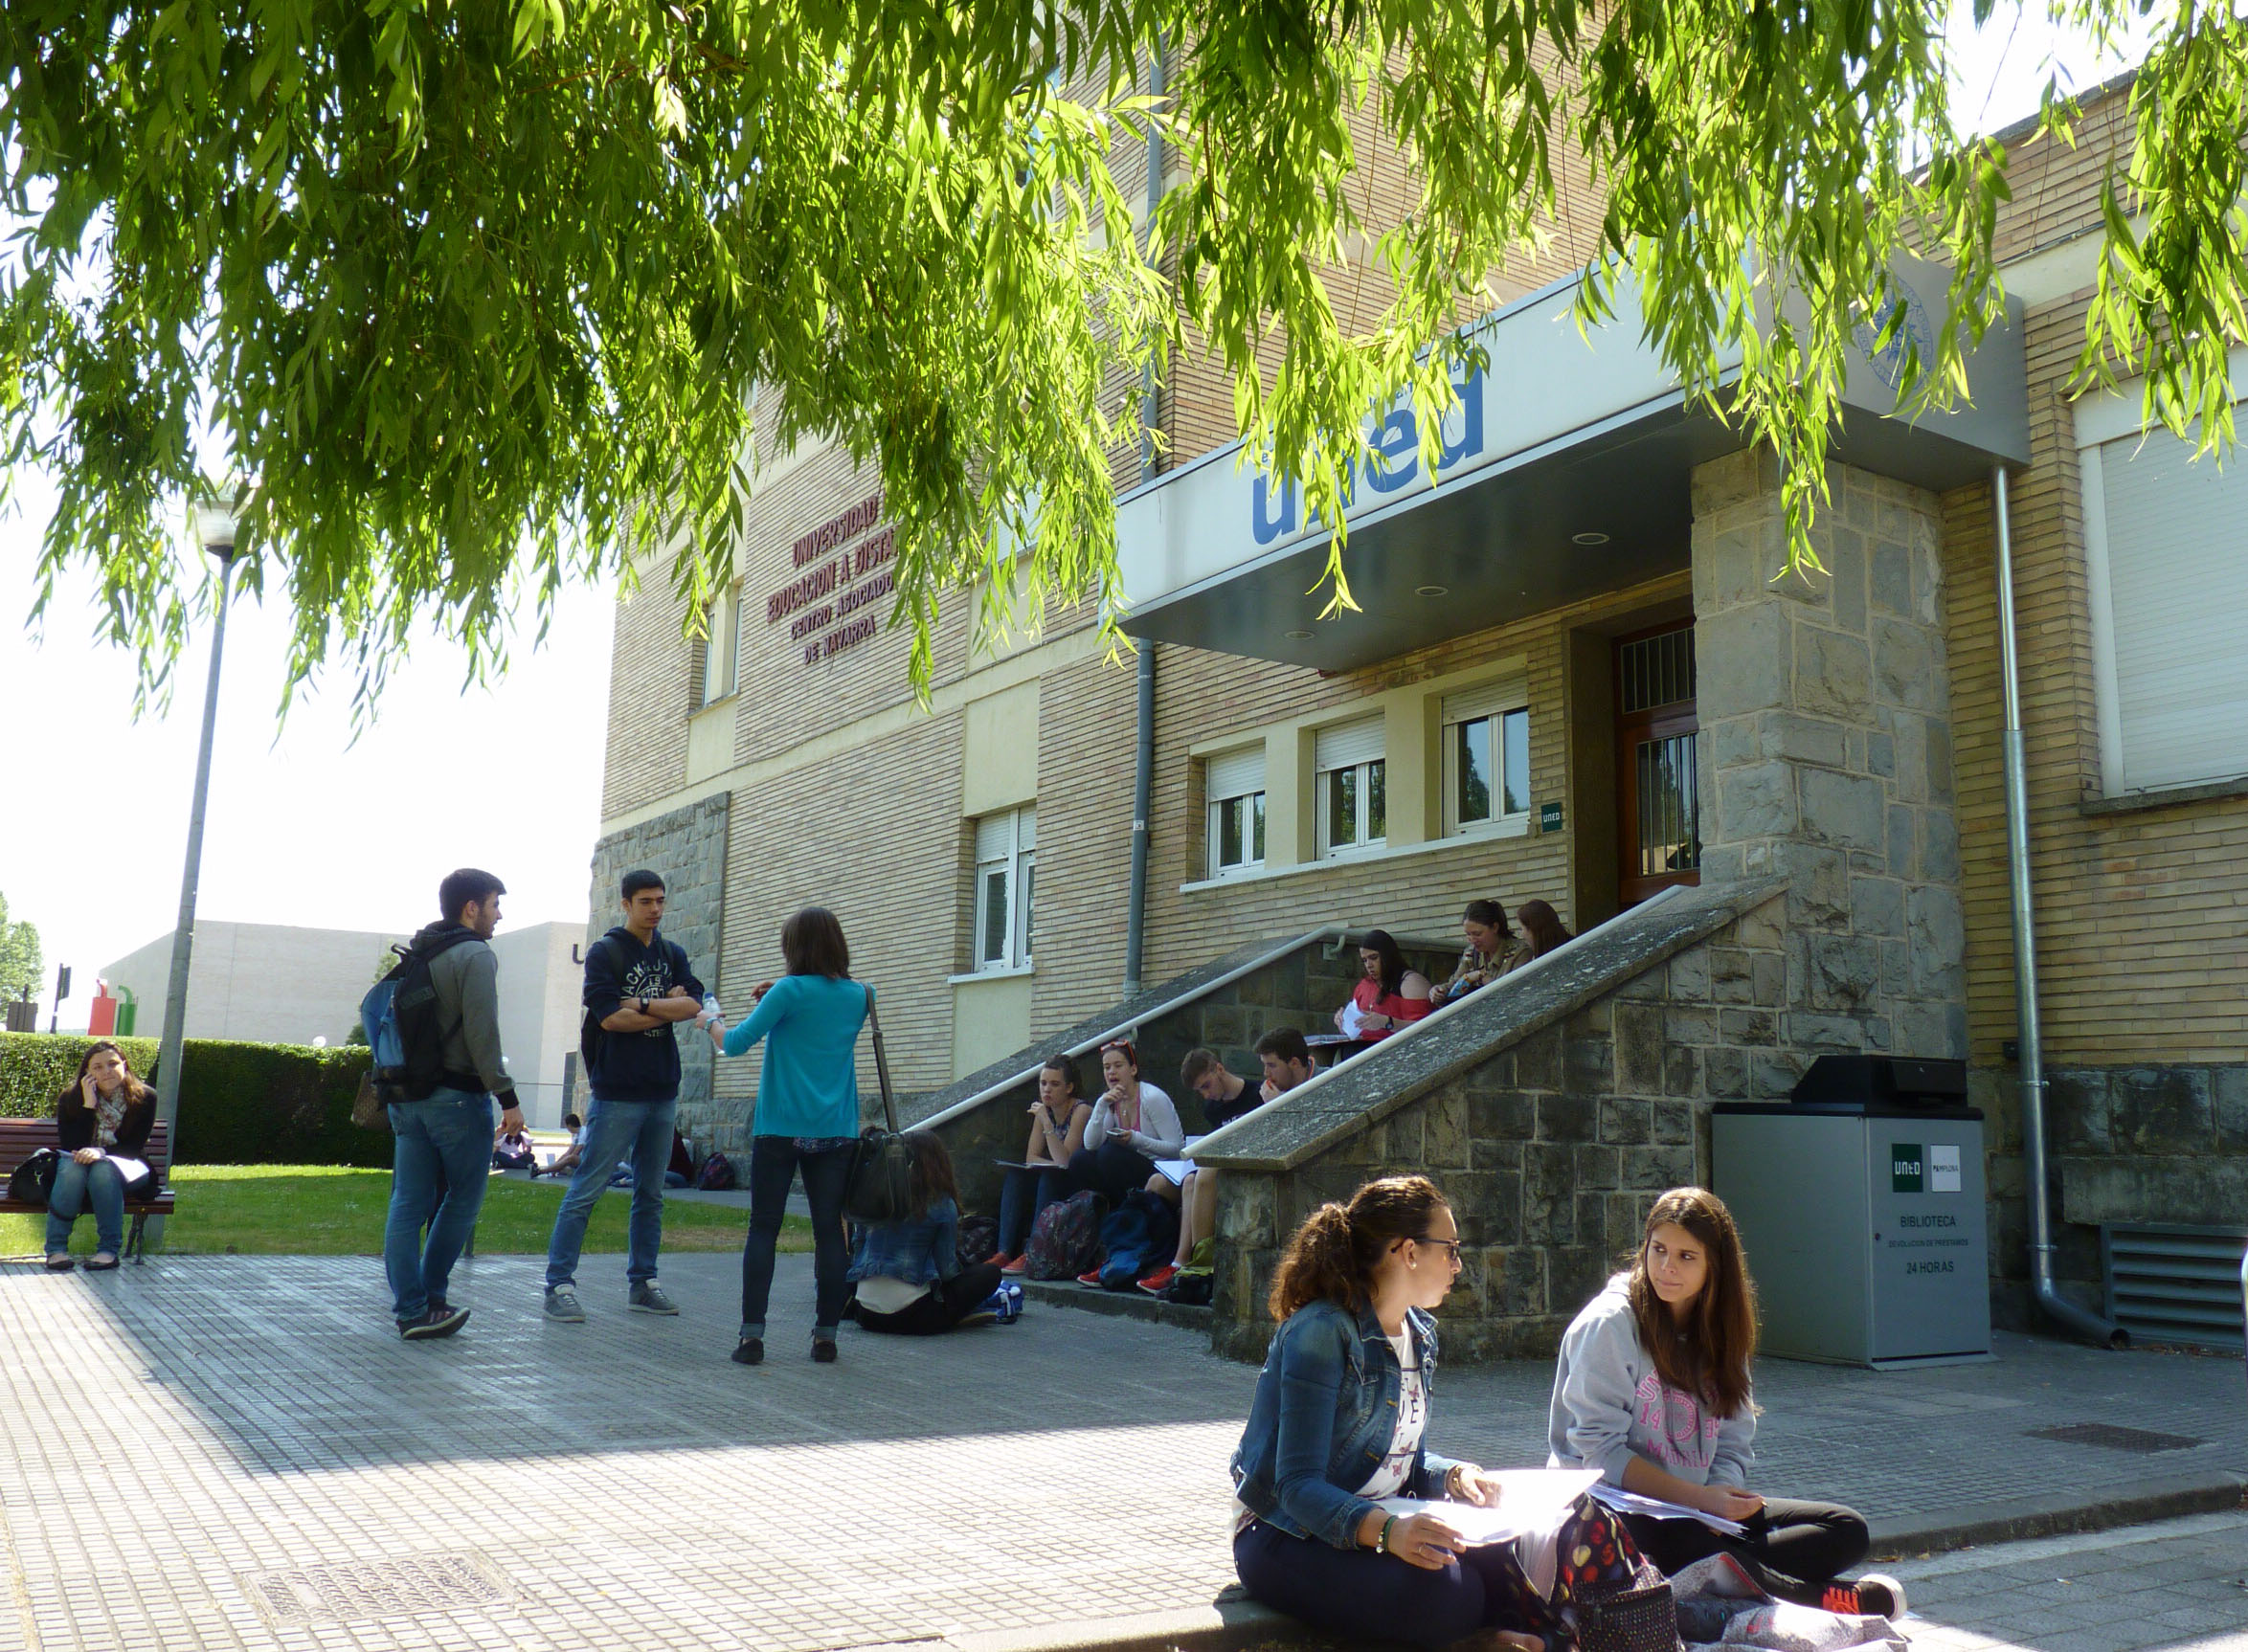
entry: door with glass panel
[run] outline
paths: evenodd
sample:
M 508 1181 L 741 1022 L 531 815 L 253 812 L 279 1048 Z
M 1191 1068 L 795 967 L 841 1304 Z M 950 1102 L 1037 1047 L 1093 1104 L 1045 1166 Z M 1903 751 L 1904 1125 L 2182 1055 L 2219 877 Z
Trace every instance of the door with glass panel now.
M 1614 643 L 1621 903 L 1628 907 L 1672 884 L 1697 884 L 1701 846 L 1698 830 L 1697 763 L 1698 742 L 1693 626 L 1689 623 L 1619 639 Z

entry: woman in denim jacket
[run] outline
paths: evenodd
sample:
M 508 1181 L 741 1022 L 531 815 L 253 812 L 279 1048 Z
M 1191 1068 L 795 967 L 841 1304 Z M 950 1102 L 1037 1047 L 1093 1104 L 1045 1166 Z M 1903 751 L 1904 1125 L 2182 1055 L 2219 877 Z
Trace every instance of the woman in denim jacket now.
M 1443 1302 L 1460 1267 L 1458 1225 L 1439 1190 L 1425 1176 L 1398 1176 L 1363 1185 L 1346 1206 L 1330 1202 L 1314 1213 L 1293 1238 L 1276 1276 L 1269 1306 L 1279 1322 L 1231 1467 L 1237 1494 L 1235 1550 L 1237 1573 L 1251 1597 L 1328 1633 L 1437 1646 L 1488 1627 L 1507 1645 L 1536 1652 L 1578 1587 L 1630 1578 L 1637 1557 L 1628 1535 L 1599 1507 L 1582 1499 L 1550 1547 L 1530 1552 L 1547 1576 L 1533 1584 L 1514 1542 L 1472 1547 L 1436 1512 L 1391 1514 L 1378 1500 L 1399 1497 L 1492 1505 L 1499 1484 L 1479 1467 L 1429 1452 L 1423 1440 L 1437 1356 L 1431 1309 Z
M 906 1136 L 912 1150 L 911 1195 L 916 1214 L 904 1220 L 862 1226 L 857 1250 L 846 1276 L 855 1288 L 856 1319 L 865 1330 L 915 1335 L 936 1334 L 967 1323 L 988 1324 L 1000 1317 L 995 1295 L 1001 1284 L 999 1265 L 989 1261 L 963 1268 L 956 1255 L 958 1221 L 956 1178 L 947 1149 L 934 1133 L 916 1129 Z

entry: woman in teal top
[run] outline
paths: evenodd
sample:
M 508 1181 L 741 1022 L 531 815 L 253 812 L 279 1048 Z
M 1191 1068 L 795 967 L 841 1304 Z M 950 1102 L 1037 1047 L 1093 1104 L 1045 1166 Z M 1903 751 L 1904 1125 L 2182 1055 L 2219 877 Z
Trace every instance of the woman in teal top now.
M 847 944 L 836 916 L 817 906 L 799 911 L 785 922 L 780 938 L 788 974 L 756 989 L 754 1010 L 731 1031 L 713 1021 L 710 1035 L 722 1055 L 739 1058 L 763 1039 L 766 1046 L 753 1117 L 751 1169 L 752 1215 L 744 1252 L 742 1322 L 733 1362 L 760 1364 L 775 1254 L 790 1187 L 800 1170 L 814 1231 L 817 1301 L 811 1357 L 821 1363 L 835 1362 L 837 1329 L 848 1292 L 843 1211 L 860 1120 L 855 1057 L 858 1036 L 872 1008 L 873 989 L 850 978 Z

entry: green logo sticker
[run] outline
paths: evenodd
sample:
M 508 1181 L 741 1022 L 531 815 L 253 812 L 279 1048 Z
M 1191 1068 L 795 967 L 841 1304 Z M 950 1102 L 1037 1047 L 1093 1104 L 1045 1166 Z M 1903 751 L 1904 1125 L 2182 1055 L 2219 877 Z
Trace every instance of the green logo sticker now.
M 1922 1147 L 1919 1144 L 1893 1143 L 1890 1150 L 1893 1192 L 1917 1194 L 1924 1191 L 1924 1158 Z

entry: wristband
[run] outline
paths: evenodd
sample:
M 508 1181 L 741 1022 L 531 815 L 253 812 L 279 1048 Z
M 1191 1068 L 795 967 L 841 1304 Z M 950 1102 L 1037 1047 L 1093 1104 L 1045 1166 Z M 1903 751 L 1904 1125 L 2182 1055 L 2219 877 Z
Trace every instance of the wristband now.
M 1378 1535 L 1376 1549 L 1378 1553 L 1386 1554 L 1390 1553 L 1389 1543 L 1389 1536 L 1398 1517 L 1393 1514 L 1386 1518 Z

